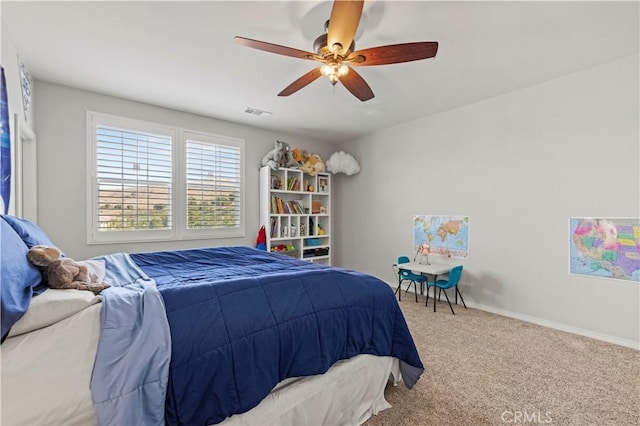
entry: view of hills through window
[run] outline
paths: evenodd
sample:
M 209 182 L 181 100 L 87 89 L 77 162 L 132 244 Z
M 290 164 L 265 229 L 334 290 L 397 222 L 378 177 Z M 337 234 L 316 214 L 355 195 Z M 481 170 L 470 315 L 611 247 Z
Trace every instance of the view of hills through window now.
M 124 185 L 119 189 L 114 191 L 109 185 L 100 189 L 99 203 L 100 230 L 105 231 L 116 230 L 171 229 L 171 197 L 169 185 L 164 185 L 128 187 Z M 188 229 L 219 227 L 232 227 L 237 225 L 238 208 L 236 201 L 239 194 L 233 189 L 221 190 L 217 191 L 204 188 L 200 185 L 190 185 L 187 189 L 187 225 Z
M 100 231 L 131 229 L 171 229 L 171 197 L 169 185 L 161 186 L 129 186 L 122 184 L 119 188 L 114 190 L 114 184 L 100 185 L 99 196 L 99 203 Z

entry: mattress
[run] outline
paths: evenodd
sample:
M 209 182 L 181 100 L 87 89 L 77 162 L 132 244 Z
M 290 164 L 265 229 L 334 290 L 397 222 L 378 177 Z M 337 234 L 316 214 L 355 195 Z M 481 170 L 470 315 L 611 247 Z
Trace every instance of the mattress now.
M 100 330 L 99 320 L 101 304 L 93 304 L 66 318 L 46 327 L 12 337 L 7 338 L 1 347 L 2 387 L 0 414 L 0 423 L 4 425 L 53 425 L 96 424 L 89 385 L 95 358 Z

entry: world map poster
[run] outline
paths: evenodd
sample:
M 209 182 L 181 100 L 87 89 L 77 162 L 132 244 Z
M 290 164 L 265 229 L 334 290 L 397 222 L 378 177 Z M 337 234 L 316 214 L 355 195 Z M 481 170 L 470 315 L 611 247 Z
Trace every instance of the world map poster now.
M 570 273 L 574 274 L 619 279 L 640 282 L 640 219 L 636 218 L 570 218 Z
M 431 253 L 450 257 L 465 258 L 469 257 L 469 216 L 422 215 L 416 215 L 413 219 L 413 238 L 414 252 L 417 252 L 419 246 L 424 243 L 429 244 Z

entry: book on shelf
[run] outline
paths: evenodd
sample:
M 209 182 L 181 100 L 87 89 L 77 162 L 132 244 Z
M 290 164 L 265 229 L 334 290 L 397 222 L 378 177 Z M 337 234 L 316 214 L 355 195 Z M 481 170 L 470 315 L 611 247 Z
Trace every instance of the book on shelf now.
M 282 200 L 278 197 L 273 196 L 271 197 L 272 209 L 272 213 L 277 214 L 282 214 L 284 211 L 282 207 Z
M 304 211 L 302 207 L 301 202 L 297 200 L 292 200 L 294 201 L 287 201 L 285 205 L 289 208 L 287 213 L 296 214 L 304 214 Z
M 300 183 L 298 179 L 294 177 L 289 177 L 287 184 L 287 190 L 292 191 L 299 191 L 300 185 Z
M 271 178 L 271 189 L 275 189 L 277 190 L 282 189 L 282 181 L 281 177 L 276 175 L 272 175 Z
M 305 214 L 305 210 L 300 200 L 292 200 L 286 201 L 276 196 L 271 196 L 271 214 Z

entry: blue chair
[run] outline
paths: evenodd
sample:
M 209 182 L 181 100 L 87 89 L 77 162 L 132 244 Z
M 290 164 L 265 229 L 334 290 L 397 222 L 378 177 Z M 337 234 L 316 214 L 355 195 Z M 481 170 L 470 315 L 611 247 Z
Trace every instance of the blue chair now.
M 416 302 L 419 302 L 417 297 L 418 293 L 417 287 L 417 283 L 420 283 L 422 289 L 424 284 L 427 278 L 419 274 L 412 273 L 411 271 L 401 269 L 401 264 L 410 262 L 410 259 L 406 256 L 400 256 L 397 263 L 398 265 L 398 286 L 395 293 L 398 293 L 399 300 L 401 300 L 401 285 L 403 281 L 409 281 L 406 291 L 410 289 L 412 282 L 414 286 Z
M 457 286 L 459 282 L 462 272 L 463 268 L 462 264 L 451 269 L 449 276 L 447 280 L 438 280 L 432 283 L 427 282 L 427 295 L 425 303 L 425 307 L 428 305 L 429 295 L 429 288 L 434 286 L 434 293 L 433 297 L 434 301 L 434 312 L 436 312 L 435 288 L 439 288 L 439 294 L 438 298 L 440 298 L 440 293 L 444 292 L 445 296 L 450 308 L 452 313 L 455 315 L 454 311 L 449 300 L 446 290 L 451 288 L 455 288 L 456 302 L 457 304 L 457 296 L 459 295 L 466 310 L 467 307 Z

